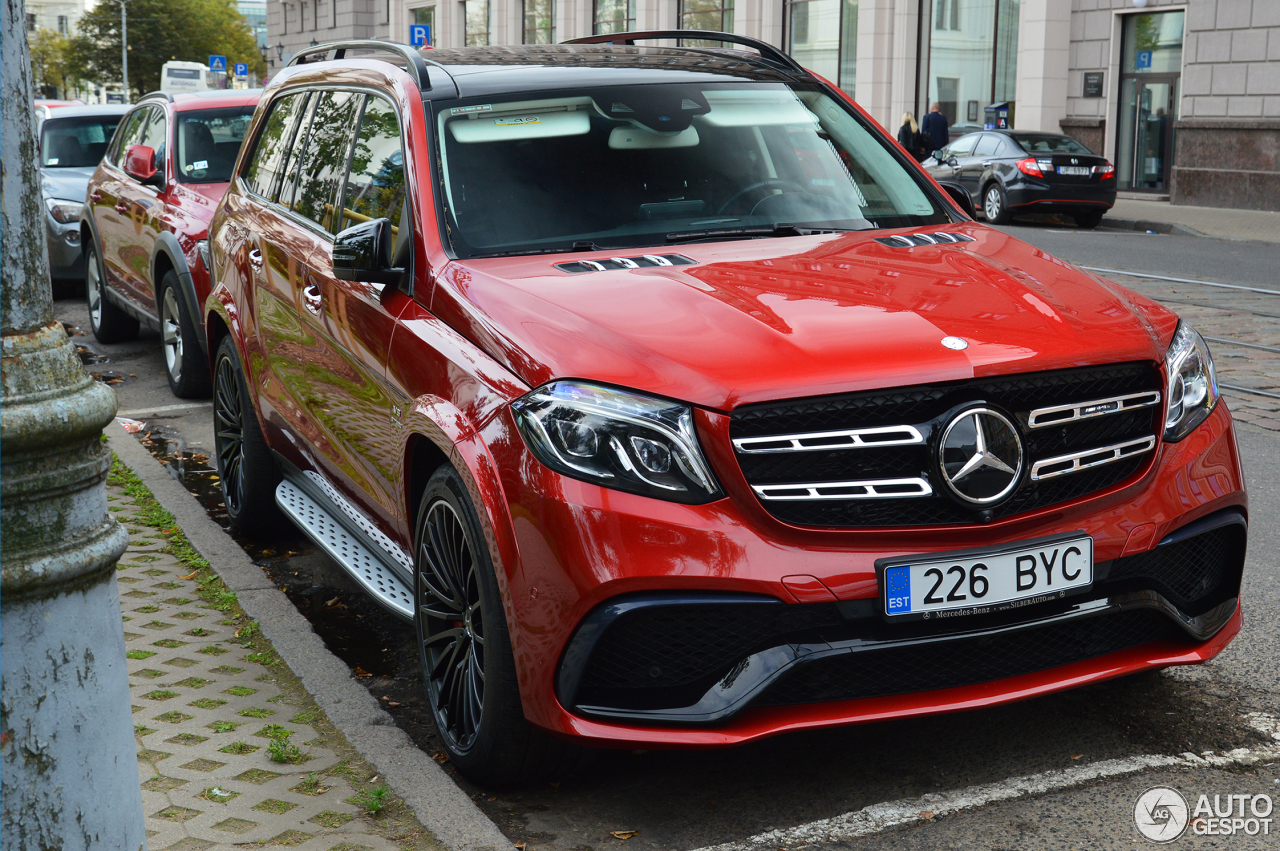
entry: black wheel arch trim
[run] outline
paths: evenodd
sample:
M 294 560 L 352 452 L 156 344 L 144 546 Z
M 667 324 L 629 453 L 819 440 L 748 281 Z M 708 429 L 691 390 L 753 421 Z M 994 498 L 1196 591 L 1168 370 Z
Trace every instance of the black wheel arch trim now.
M 195 291 L 193 277 L 177 238 L 170 232 L 162 232 L 153 243 L 150 265 L 152 271 L 153 287 L 158 287 L 159 282 L 155 273 L 158 258 L 163 254 L 171 264 L 178 278 L 183 296 L 183 306 L 192 325 L 196 330 L 197 340 L 203 353 L 208 357 L 209 353 L 206 329 L 203 320 L 203 305 L 199 303 Z M 159 312 L 159 293 L 155 292 L 157 299 L 157 309 Z

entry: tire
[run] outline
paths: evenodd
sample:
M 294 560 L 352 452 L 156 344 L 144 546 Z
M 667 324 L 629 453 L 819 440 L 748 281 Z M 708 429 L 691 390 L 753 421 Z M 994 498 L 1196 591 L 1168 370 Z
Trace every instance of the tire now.
M 139 321 L 126 313 L 107 299 L 104 273 L 96 246 L 91 240 L 85 248 L 86 258 L 86 296 L 89 309 L 90 328 L 98 342 L 107 344 L 121 342 L 135 338 L 139 330 Z
M 1073 216 L 1077 226 L 1082 229 L 1091 230 L 1099 226 L 1105 214 L 1105 211 L 1087 211 L 1089 212 L 1079 213 Z
M 472 781 L 487 787 L 507 787 L 584 764 L 593 752 L 555 739 L 532 726 L 524 717 L 502 600 L 481 525 L 461 477 L 447 464 L 434 473 L 424 489 L 415 526 L 415 618 L 423 677 L 437 731 L 451 762 Z
M 208 364 L 199 346 L 197 332 L 191 320 L 177 274 L 171 270 L 163 276 L 158 296 L 162 343 L 169 386 L 174 395 L 180 398 L 203 398 L 209 396 L 211 389 L 211 379 Z
M 993 182 L 986 187 L 983 194 L 983 212 L 988 224 L 1007 224 L 1012 218 L 1012 214 L 1009 209 L 1005 192 L 999 183 Z
M 235 532 L 257 538 L 279 527 L 286 520 L 275 502 L 275 491 L 281 480 L 281 475 L 261 433 L 250 394 L 232 337 L 228 336 L 222 340 L 215 356 L 213 385 L 214 441 L 221 489 L 230 525 Z

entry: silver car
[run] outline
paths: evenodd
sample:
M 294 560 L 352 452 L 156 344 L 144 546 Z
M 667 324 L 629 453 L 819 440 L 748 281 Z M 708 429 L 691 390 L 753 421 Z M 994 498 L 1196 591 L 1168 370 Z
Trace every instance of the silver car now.
M 85 262 L 81 244 L 80 215 L 85 199 L 88 182 L 104 154 L 119 122 L 129 108 L 125 105 L 109 104 L 38 109 L 39 158 L 51 277 L 55 281 L 77 281 L 82 287 L 85 276 Z

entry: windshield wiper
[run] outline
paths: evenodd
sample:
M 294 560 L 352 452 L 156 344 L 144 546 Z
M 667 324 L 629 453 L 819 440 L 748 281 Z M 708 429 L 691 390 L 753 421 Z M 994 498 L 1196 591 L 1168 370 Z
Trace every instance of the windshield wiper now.
M 819 234 L 844 233 L 875 228 L 855 228 L 808 226 L 800 226 L 790 223 L 780 222 L 772 225 L 747 226 L 731 228 L 706 229 L 671 233 L 666 235 L 667 243 L 685 243 L 706 240 L 749 239 L 782 236 L 803 236 Z

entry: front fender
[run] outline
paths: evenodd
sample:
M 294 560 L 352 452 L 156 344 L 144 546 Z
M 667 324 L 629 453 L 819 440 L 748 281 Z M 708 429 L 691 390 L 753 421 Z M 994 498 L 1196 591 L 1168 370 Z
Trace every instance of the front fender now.
M 158 259 L 163 255 L 173 265 L 183 296 L 183 304 L 193 328 L 197 329 L 198 342 L 207 359 L 210 356 L 207 331 L 201 319 L 203 303 L 198 299 L 192 273 L 183 250 L 177 239 L 172 232 L 165 231 L 158 236 L 153 244 L 151 260 L 152 280 L 158 284 L 160 278 L 155 274 Z M 157 292 L 157 313 L 159 313 L 159 293 Z

